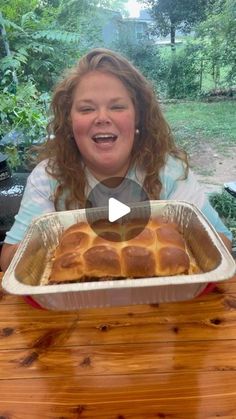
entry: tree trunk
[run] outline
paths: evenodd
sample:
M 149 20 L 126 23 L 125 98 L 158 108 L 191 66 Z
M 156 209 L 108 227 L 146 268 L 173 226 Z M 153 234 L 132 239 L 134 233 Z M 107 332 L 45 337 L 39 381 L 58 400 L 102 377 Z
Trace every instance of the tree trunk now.
M 173 52 L 174 52 L 176 48 L 175 43 L 175 26 L 171 21 L 171 33 L 170 31 L 171 39 L 171 48 Z
M 199 87 L 200 93 L 202 89 L 203 72 L 203 60 L 201 57 L 200 72 L 200 76 Z
M 0 10 L 0 34 L 2 35 L 3 43 L 6 53 L 7 56 L 11 56 L 11 53 L 9 44 L 6 31 L 5 28 L 3 20 L 2 12 Z M 16 73 L 14 69 L 13 68 L 12 74 L 13 80 L 16 86 L 17 84 L 18 86 L 18 81 Z

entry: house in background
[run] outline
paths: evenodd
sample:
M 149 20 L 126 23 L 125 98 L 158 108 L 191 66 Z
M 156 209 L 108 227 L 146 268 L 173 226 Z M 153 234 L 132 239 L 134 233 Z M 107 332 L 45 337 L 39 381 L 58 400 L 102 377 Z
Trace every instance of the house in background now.
M 148 27 L 147 23 L 145 20 L 138 18 L 124 18 L 121 25 L 120 26 L 120 40 L 123 41 L 128 41 L 129 43 L 136 44 L 140 43 L 142 41 L 147 41 L 149 40 Z
M 102 26 L 102 39 L 105 46 L 108 47 L 117 42 L 120 40 L 120 27 L 122 24 L 123 19 L 121 14 L 122 13 L 107 9 L 103 9 L 101 14 Z
M 151 30 L 154 24 L 154 21 L 149 12 L 148 9 L 141 10 L 139 16 L 136 18 L 130 18 L 122 17 L 121 13 L 106 9 L 107 10 L 103 10 L 103 17 L 102 38 L 105 46 L 110 47 L 116 42 L 128 42 L 134 45 L 139 43 L 143 41 L 151 41 L 158 45 L 170 45 L 170 36 L 163 37 L 151 36 Z M 183 35 L 180 31 L 176 31 L 176 44 L 179 44 L 183 42 Z
M 107 9 L 103 11 L 103 17 L 102 38 L 105 46 L 110 47 L 116 42 L 128 42 L 134 44 L 138 44 L 140 41 L 149 40 L 148 30 L 150 22 L 150 17 L 146 18 L 145 15 L 142 19 L 140 16 L 136 18 L 130 18 L 122 17 L 121 13 L 113 11 Z

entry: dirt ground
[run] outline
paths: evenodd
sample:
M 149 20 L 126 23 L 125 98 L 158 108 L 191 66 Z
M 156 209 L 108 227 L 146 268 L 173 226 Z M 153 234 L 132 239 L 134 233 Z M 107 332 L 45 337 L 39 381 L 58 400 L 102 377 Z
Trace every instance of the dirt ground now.
M 214 149 L 213 145 L 207 144 L 200 144 L 198 151 L 191 155 L 190 156 L 190 163 L 194 172 L 197 176 L 199 181 L 203 183 L 212 185 L 212 189 L 214 189 L 214 185 L 216 190 L 223 186 L 225 182 L 236 181 L 236 146 L 228 148 L 223 152 L 219 152 L 219 150 Z

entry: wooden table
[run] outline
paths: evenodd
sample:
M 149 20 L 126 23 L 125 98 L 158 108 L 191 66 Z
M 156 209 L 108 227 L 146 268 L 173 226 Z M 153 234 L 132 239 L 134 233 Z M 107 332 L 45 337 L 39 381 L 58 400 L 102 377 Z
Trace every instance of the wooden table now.
M 29 306 L 20 298 L 0 293 L 0 419 L 46 419 L 50 418 L 65 419 L 95 418 L 106 419 L 146 419 L 166 418 L 175 419 L 182 418 L 191 419 L 236 418 L 236 277 L 219 285 L 213 293 L 189 302 L 154 305 L 145 305 L 100 309 L 85 309 L 75 312 L 52 312 L 34 309 Z

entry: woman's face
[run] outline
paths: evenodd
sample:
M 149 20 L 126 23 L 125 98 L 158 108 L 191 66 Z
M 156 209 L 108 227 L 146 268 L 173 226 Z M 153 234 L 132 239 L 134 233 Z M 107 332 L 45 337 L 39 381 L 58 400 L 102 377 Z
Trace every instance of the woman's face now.
M 120 177 L 125 176 L 129 166 L 135 133 L 135 109 L 128 91 L 122 82 L 116 77 L 111 74 L 97 71 L 92 71 L 82 77 L 74 93 L 74 97 L 71 112 L 71 119 L 74 138 L 82 156 L 84 162 L 89 169 L 98 180 L 102 180 L 109 177 Z

